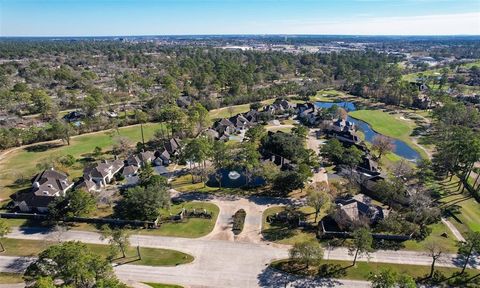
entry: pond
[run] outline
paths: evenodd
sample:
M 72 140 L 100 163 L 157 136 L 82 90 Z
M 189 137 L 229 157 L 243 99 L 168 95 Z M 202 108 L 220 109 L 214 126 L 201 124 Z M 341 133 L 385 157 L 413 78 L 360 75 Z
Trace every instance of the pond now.
M 216 174 L 220 176 L 221 186 L 225 188 L 238 188 L 247 186 L 252 187 L 256 187 L 261 186 L 265 184 L 265 180 L 261 177 L 257 176 L 251 177 L 248 182 L 245 175 L 242 171 L 237 171 L 225 169 L 219 169 Z M 210 175 L 206 185 L 210 187 L 219 187 L 219 183 L 215 174 Z
M 404 142 L 396 138 L 392 138 L 395 146 L 394 153 L 408 160 L 416 162 L 418 160 L 422 158 L 419 153 Z M 352 122 L 357 126 L 359 130 L 363 132 L 365 136 L 365 140 L 371 143 L 377 135 L 383 135 L 373 130 L 371 126 L 367 123 L 361 120 L 348 116 L 348 120 Z M 325 108 L 329 108 L 335 105 L 343 108 L 348 112 L 357 110 L 355 104 L 351 102 L 315 102 L 317 107 Z

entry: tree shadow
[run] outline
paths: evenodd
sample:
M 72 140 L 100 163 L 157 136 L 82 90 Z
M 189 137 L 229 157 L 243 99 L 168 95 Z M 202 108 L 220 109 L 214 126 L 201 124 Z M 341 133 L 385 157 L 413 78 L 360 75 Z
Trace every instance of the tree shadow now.
M 59 143 L 46 143 L 44 144 L 40 144 L 26 147 L 25 150 L 29 152 L 44 152 L 51 149 L 58 148 L 63 146 L 63 144 Z
M 258 285 L 261 287 L 269 287 L 273 288 L 284 287 L 309 288 L 320 287 L 337 287 L 342 285 L 342 283 L 335 279 L 323 278 L 307 277 L 303 277 L 295 275 L 280 271 L 270 267 L 266 267 L 257 277 L 258 281 Z
M 16 258 L 5 267 L 8 269 L 14 271 L 17 273 L 23 273 L 27 268 L 34 260 L 33 258 L 25 257 L 19 257 L 17 258 Z

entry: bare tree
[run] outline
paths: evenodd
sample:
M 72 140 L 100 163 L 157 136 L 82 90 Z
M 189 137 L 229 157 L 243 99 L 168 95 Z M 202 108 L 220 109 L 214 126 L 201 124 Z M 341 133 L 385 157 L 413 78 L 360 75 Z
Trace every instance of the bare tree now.
M 426 247 L 428 255 L 428 256 L 432 257 L 432 260 L 430 273 L 428 277 L 431 278 L 433 275 L 435 267 L 436 261 L 438 261 L 443 255 L 443 249 L 439 244 L 438 242 L 431 241 L 426 244 Z
M 381 157 L 385 154 L 393 151 L 395 147 L 395 146 L 392 139 L 388 137 L 381 135 L 377 135 L 373 140 L 372 145 L 372 149 L 378 152 L 378 158 L 381 159 Z

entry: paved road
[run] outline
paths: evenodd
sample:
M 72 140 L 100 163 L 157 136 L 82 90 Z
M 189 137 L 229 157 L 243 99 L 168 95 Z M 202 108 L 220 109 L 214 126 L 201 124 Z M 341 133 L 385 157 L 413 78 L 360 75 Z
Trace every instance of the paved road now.
M 131 244 L 146 247 L 175 249 L 192 255 L 196 258 L 192 263 L 175 267 L 150 267 L 125 265 L 114 268 L 122 280 L 145 281 L 150 281 L 179 284 L 194 287 L 278 287 L 277 278 L 271 279 L 276 274 L 266 267 L 272 260 L 286 258 L 288 254 L 288 246 L 265 243 L 254 243 L 234 241 L 217 240 L 205 238 L 193 239 L 140 235 L 131 235 Z M 28 228 L 23 230 L 15 229 L 6 237 L 13 238 L 43 240 L 60 239 L 64 241 L 77 240 L 87 243 L 104 243 L 99 238 L 99 233 L 71 230 L 55 236 L 43 229 Z M 404 264 L 431 265 L 430 257 L 422 253 L 406 251 L 378 251 L 371 254 L 369 259 L 362 257 L 358 260 L 363 261 Z M 351 261 L 352 257 L 345 248 L 337 248 L 325 251 L 325 258 L 330 259 Z M 455 255 L 447 255 L 438 262 L 438 266 L 445 266 L 450 267 L 455 266 Z M 2 271 L 6 266 L 0 266 Z M 296 281 L 303 281 L 301 278 Z
M 169 283 L 182 285 L 185 287 L 211 287 L 215 288 L 226 287 L 264 287 L 268 288 L 287 287 L 296 287 L 300 288 L 313 287 L 339 286 L 344 287 L 370 287 L 369 283 L 365 281 L 340 280 L 332 279 L 321 279 L 301 278 L 281 273 L 272 269 L 266 268 L 256 278 L 249 281 L 244 281 L 251 275 L 242 270 L 235 271 L 234 278 L 222 276 L 208 271 L 203 272 L 197 271 L 192 274 L 185 274 L 190 272 L 187 265 L 176 267 L 165 267 L 161 268 L 148 266 L 132 265 L 128 265 L 114 266 L 114 270 L 119 279 L 135 288 L 141 288 L 146 287 L 139 282 Z M 15 273 L 22 273 L 34 258 L 27 258 L 8 256 L 0 256 L 0 271 Z M 0 288 L 7 287 L 23 287 L 23 284 L 15 284 L 1 285 L 0 283 Z

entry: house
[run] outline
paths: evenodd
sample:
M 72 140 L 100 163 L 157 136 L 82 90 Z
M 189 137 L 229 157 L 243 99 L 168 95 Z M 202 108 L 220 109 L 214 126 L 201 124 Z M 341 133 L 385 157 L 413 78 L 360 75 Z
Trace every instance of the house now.
M 355 128 L 355 124 L 352 122 L 345 119 L 336 119 L 338 120 L 334 121 L 332 126 L 331 129 L 338 132 L 343 131 L 348 131 L 352 130 L 352 132 Z
M 171 162 L 171 156 L 169 152 L 164 148 L 163 150 L 157 151 L 155 152 L 153 162 L 152 162 L 154 166 L 166 166 L 170 164 Z
M 111 182 L 115 175 L 120 172 L 120 171 L 124 166 L 124 162 L 121 160 L 104 160 L 92 166 L 85 168 L 84 173 L 84 179 L 89 180 L 95 182 L 96 185 L 101 187 L 106 185 Z
M 122 176 L 127 177 L 131 177 L 136 175 L 140 167 L 135 165 L 127 165 L 129 166 L 124 166 L 122 172 Z
M 150 151 L 143 151 L 145 152 L 140 152 L 138 155 L 138 157 L 141 162 L 141 166 L 144 166 L 152 163 L 152 162 L 155 158 L 154 152 Z
M 246 113 L 242 115 L 251 123 L 257 123 L 259 121 L 260 113 L 258 110 L 251 110 Z
M 334 138 L 338 139 L 340 142 L 350 144 L 358 144 L 360 141 L 360 139 L 355 131 L 350 130 L 344 131 L 338 131 L 332 130 L 327 133 L 327 134 Z
M 203 133 L 203 135 L 204 135 L 210 139 L 213 140 L 219 140 L 220 136 L 220 134 L 215 130 L 210 128 L 210 129 L 205 130 Z
M 296 109 L 298 118 L 304 123 L 308 124 L 309 125 L 315 125 L 318 119 L 317 114 L 317 107 L 312 103 L 307 102 L 302 104 L 297 104 Z
M 177 155 L 179 152 L 181 148 L 181 144 L 180 139 L 176 138 L 170 138 L 164 145 L 164 147 L 170 155 L 170 156 Z
M 213 129 L 218 132 L 220 136 L 234 134 L 236 130 L 236 128 L 234 124 L 228 119 L 223 118 L 214 123 Z
M 246 130 L 254 125 L 246 118 L 241 114 L 239 114 L 228 119 L 230 123 L 232 123 L 236 130 L 238 132 Z
M 130 165 L 140 167 L 142 166 L 142 160 L 136 155 L 130 155 L 125 162 L 126 165 Z
M 374 224 L 383 219 L 388 215 L 388 210 L 383 209 L 379 206 L 372 204 L 371 199 L 367 196 L 363 194 L 358 194 L 354 196 L 346 198 L 340 198 L 336 200 L 335 199 L 336 209 L 334 213 L 334 218 L 338 226 L 342 229 L 349 227 L 355 226 L 356 224 L 363 223 L 371 225 Z
M 94 181 L 90 180 L 82 179 L 76 186 L 77 189 L 83 189 L 89 192 L 99 192 L 100 190 L 100 188 Z
M 18 193 L 12 196 L 15 207 L 17 207 L 24 212 L 29 212 L 34 210 L 43 213 L 48 211 L 48 206 L 56 197 L 65 196 L 67 190 L 71 189 L 74 184 L 68 180 L 67 175 L 51 168 L 45 170 L 37 175 L 32 181 L 32 187 L 30 191 Z
M 293 105 L 288 102 L 287 100 L 281 99 L 276 99 L 273 104 L 265 106 L 263 110 L 265 112 L 267 112 L 271 114 L 280 114 L 284 113 L 293 108 Z
M 370 155 L 366 155 L 362 157 L 362 161 L 357 167 L 357 171 L 362 172 L 360 173 L 365 173 L 371 176 L 375 176 L 380 174 L 380 169 L 379 171 L 378 163 L 372 159 Z

